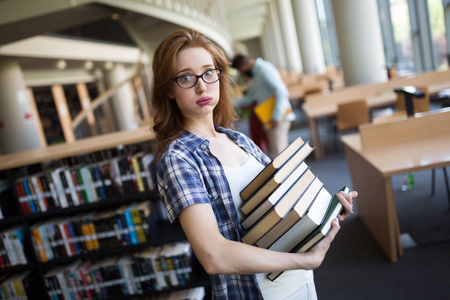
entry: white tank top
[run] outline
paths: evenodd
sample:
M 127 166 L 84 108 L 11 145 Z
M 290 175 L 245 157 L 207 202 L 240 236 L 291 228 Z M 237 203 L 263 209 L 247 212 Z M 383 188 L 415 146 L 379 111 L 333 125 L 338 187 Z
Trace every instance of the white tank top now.
M 267 278 L 267 273 L 255 274 L 261 291 L 265 300 L 275 299 L 276 300 L 286 299 L 311 280 L 313 279 L 313 272 L 310 270 L 292 270 L 283 272 L 274 282 Z M 241 166 L 233 167 L 223 166 L 224 171 L 230 187 L 234 203 L 238 213 L 241 222 L 245 216 L 241 211 L 240 208 L 243 202 L 240 196 L 240 192 L 264 167 L 253 155 L 249 155 L 249 159 Z

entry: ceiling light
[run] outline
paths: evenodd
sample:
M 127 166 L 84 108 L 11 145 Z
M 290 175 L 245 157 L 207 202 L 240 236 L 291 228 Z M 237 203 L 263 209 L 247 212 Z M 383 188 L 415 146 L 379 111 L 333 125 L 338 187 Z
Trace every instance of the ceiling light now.
M 64 70 L 62 69 L 66 69 L 67 65 L 66 61 L 61 59 L 62 60 L 58 60 L 56 63 L 56 65 L 57 69 Z
M 104 67 L 106 70 L 110 70 L 114 67 L 114 63 L 110 61 L 109 62 L 105 62 Z
M 93 69 L 94 65 L 92 61 L 86 61 L 84 64 L 84 68 L 88 70 L 89 70 Z

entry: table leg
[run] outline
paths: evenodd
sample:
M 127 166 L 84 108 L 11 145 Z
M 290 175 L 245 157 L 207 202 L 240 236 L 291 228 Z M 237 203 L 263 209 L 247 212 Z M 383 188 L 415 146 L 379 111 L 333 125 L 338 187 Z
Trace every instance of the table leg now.
M 379 245 L 391 262 L 396 262 L 402 254 L 399 227 L 392 185 L 390 177 L 384 178 L 380 172 L 356 152 L 345 144 L 345 151 L 353 184 L 353 188 L 358 191 L 359 195 L 355 203 L 359 216 Z
M 320 139 L 318 126 L 316 118 L 310 118 L 309 116 L 308 120 L 310 131 L 311 136 L 312 144 L 315 148 L 314 153 L 316 161 L 317 160 L 321 160 L 324 156 L 324 150 L 321 142 Z

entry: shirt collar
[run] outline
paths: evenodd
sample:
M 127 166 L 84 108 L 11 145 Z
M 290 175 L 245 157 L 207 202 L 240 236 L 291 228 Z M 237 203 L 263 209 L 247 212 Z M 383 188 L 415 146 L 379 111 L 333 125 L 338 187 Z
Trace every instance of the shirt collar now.
M 185 144 L 190 144 L 191 146 L 196 148 L 203 144 L 209 147 L 210 141 L 207 139 L 199 136 L 195 134 L 183 129 L 178 140 L 179 141 Z M 228 137 L 235 142 L 238 142 L 239 136 L 239 135 L 236 131 L 218 126 L 215 126 L 216 131 L 227 134 Z

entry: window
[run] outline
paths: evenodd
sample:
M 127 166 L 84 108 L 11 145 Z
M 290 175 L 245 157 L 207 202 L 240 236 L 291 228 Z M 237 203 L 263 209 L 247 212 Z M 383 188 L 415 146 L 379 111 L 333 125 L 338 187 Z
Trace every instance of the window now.
M 412 39 L 410 17 L 407 0 L 390 0 L 390 11 L 395 43 L 395 48 L 397 56 L 396 67 L 399 75 L 406 75 L 415 71 L 414 54 Z
M 316 6 L 319 23 L 324 54 L 325 61 L 326 65 L 333 65 L 339 68 L 341 64 L 340 63 L 339 52 L 335 28 L 332 8 L 330 0 L 316 0 Z
M 446 69 L 448 64 L 447 59 L 447 43 L 445 23 L 444 14 L 444 9 L 442 0 L 428 0 L 428 7 L 432 39 L 437 59 L 437 69 Z

